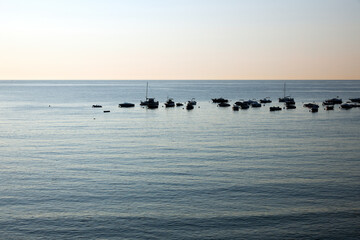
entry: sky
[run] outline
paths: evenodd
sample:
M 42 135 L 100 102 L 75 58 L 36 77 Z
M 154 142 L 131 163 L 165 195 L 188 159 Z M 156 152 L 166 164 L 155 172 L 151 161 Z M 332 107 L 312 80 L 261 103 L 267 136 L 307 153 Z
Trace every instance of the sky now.
M 30 0 L 0 0 L 0 80 L 131 80 L 135 79 L 176 80 L 198 80 L 202 79 L 227 80 L 277 79 L 281 80 L 302 79 L 353 79 L 360 80 L 360 0 Z

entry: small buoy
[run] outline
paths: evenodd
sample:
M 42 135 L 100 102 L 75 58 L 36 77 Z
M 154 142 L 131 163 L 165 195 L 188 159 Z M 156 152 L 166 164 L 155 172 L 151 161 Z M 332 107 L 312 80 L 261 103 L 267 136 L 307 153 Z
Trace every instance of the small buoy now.
M 51 107 L 50 104 L 49 107 Z

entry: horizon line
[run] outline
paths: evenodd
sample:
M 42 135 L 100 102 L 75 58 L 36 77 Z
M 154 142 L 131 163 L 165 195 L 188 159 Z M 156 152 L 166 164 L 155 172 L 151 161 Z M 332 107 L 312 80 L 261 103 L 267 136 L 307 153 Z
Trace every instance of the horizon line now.
M 359 81 L 360 79 L 360 78 L 358 79 L 0 79 L 0 81 Z

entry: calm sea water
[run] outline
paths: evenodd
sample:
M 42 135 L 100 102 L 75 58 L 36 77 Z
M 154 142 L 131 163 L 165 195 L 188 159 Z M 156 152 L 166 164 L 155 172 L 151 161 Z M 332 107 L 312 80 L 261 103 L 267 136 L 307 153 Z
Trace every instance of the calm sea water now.
M 295 98 L 298 109 L 269 112 L 269 106 L 280 105 L 276 99 L 283 96 L 283 81 L 149 81 L 149 96 L 157 98 L 162 104 L 157 110 L 148 110 L 140 107 L 138 103 L 145 98 L 146 81 L 0 81 L 0 239 L 360 239 L 360 109 L 343 110 L 336 107 L 334 111 L 326 111 L 321 108 L 316 114 L 301 106 L 306 102 L 318 102 L 338 96 L 344 100 L 360 96 L 360 81 L 287 81 L 287 94 Z M 270 97 L 274 102 L 258 109 L 234 111 L 230 108 L 219 108 L 209 100 L 215 97 L 224 97 L 233 100 Z M 196 97 L 199 106 L 190 112 L 181 108 L 166 109 L 162 106 L 168 96 L 181 103 Z M 118 109 L 118 104 L 126 101 L 137 103 L 133 109 Z M 93 104 L 102 104 L 104 109 L 92 109 Z

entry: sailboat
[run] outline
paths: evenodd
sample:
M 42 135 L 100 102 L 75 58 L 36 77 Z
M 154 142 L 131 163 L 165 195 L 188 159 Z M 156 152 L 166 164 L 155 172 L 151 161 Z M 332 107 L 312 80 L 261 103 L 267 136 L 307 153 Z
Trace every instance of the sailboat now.
M 141 101 L 140 104 L 142 106 L 146 106 L 151 109 L 158 108 L 159 102 L 154 100 L 156 99 L 154 98 L 148 98 L 148 83 L 147 81 L 146 90 L 146 97 L 145 101 Z
M 286 82 L 284 82 L 284 87 L 283 92 L 284 90 L 284 94 L 283 98 L 279 98 L 279 102 L 293 102 L 295 103 L 293 98 L 289 97 L 291 96 L 286 96 Z

